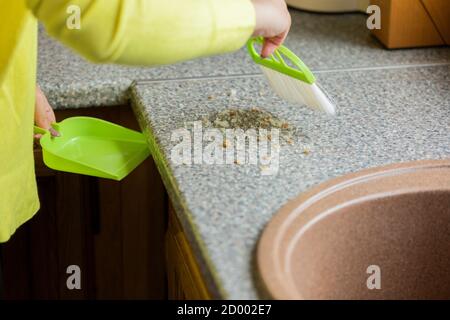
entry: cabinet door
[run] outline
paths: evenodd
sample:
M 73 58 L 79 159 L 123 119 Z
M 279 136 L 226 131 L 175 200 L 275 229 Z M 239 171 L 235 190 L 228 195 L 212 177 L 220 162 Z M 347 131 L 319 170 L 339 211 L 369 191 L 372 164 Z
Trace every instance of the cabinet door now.
M 211 297 L 205 283 L 194 255 L 181 226 L 171 205 L 169 208 L 169 222 L 166 237 L 166 258 L 168 286 L 168 295 L 169 299 L 178 300 L 195 300 L 210 299 Z
M 54 173 L 47 172 L 47 174 L 37 179 L 41 208 L 33 218 L 17 230 L 12 239 L 2 246 L 2 256 L 4 291 L 5 298 L 10 299 L 84 299 L 93 297 L 92 278 L 89 243 L 90 225 L 90 208 L 91 196 L 87 191 L 90 183 L 89 179 L 77 175 Z M 81 278 L 81 290 L 69 290 L 66 285 L 67 268 L 72 265 L 77 265 L 82 271 Z

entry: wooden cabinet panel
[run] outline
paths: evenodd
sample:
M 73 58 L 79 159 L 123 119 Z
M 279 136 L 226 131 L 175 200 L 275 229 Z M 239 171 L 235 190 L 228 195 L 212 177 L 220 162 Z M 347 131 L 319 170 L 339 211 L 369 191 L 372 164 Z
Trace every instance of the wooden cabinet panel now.
M 405 48 L 410 47 L 433 46 L 446 44 L 436 28 L 432 19 L 429 15 L 423 4 L 422 0 L 371 0 L 371 4 L 378 5 L 381 10 L 381 29 L 375 29 L 371 32 L 388 48 Z
M 99 196 L 99 228 L 94 236 L 95 260 L 95 273 L 96 297 L 99 299 L 120 299 L 123 292 L 123 263 L 124 265 L 122 250 L 122 217 L 120 193 L 120 184 L 114 181 L 103 180 L 98 182 Z
M 40 211 L 29 221 L 18 229 L 10 241 L 2 245 L 2 258 L 5 298 L 10 299 L 84 299 L 92 296 L 92 291 L 88 290 L 88 285 L 91 273 L 88 267 L 88 252 L 86 248 L 89 231 L 86 219 L 89 213 L 84 206 L 87 195 L 82 192 L 86 179 L 76 175 L 53 173 L 55 174 L 37 178 L 41 207 Z M 82 290 L 68 290 L 66 286 L 66 270 L 68 266 L 74 264 L 80 266 L 82 273 Z
M 168 295 L 169 299 L 178 300 L 194 300 L 211 299 L 211 296 L 204 281 L 199 268 L 187 239 L 172 207 L 173 206 L 169 206 L 169 219 L 166 237 L 166 257 L 168 285 Z
M 1 266 L 1 277 L 0 282 L 2 282 L 1 289 L 1 298 L 8 299 L 31 299 L 31 274 L 29 271 L 31 262 L 31 258 L 29 252 L 29 225 L 25 225 L 15 232 L 17 233 L 5 244 L 1 245 L 0 257 L 2 261 Z
M 165 268 L 164 237 L 167 224 L 167 197 L 163 183 L 153 160 L 149 158 L 145 163 L 137 168 L 125 179 L 121 183 L 122 233 L 122 239 L 124 287 L 124 296 L 133 299 L 140 299 L 144 298 L 159 299 L 167 297 L 166 286 Z M 128 128 L 139 130 L 137 122 L 128 110 L 121 109 L 119 122 Z
M 437 30 L 441 36 L 445 41 L 447 45 L 450 45 L 450 0 L 421 0 L 424 6 L 435 25 Z

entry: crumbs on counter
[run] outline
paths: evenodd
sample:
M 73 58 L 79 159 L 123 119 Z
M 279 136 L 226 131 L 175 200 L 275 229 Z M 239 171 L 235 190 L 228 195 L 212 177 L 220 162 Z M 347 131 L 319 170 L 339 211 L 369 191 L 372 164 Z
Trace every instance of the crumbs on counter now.
M 228 93 L 227 91 L 227 96 L 229 96 L 231 98 L 236 98 L 237 94 L 237 91 L 235 89 L 231 89 Z
M 205 116 L 201 118 L 203 126 L 208 128 L 219 128 L 223 133 L 227 129 L 241 129 L 245 131 L 249 129 L 265 129 L 269 131 L 274 128 L 279 129 L 280 131 L 280 137 L 281 143 L 292 145 L 297 134 L 297 130 L 287 122 L 277 117 L 269 112 L 257 107 L 253 107 L 249 109 L 243 109 L 231 108 L 209 116 Z M 271 134 L 269 133 L 266 138 L 270 141 L 272 138 Z M 227 144 L 224 140 L 224 147 L 225 149 Z
M 234 89 L 230 89 L 226 94 L 226 95 L 229 99 L 234 100 L 237 96 L 237 91 Z M 208 101 L 212 101 L 216 99 L 216 96 L 214 94 L 210 94 L 207 97 L 207 99 Z
M 311 151 L 306 145 L 303 149 L 303 154 L 308 155 L 309 155 Z

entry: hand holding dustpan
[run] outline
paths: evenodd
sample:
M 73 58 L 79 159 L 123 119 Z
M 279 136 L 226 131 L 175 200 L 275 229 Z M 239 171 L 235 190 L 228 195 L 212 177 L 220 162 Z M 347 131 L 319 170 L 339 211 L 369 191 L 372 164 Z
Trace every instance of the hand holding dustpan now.
M 50 168 L 55 170 L 81 174 L 111 179 L 119 181 L 125 177 L 151 154 L 145 138 L 142 133 L 99 119 L 86 117 L 72 117 L 54 125 L 54 129 L 60 133 L 60 137 L 52 137 L 49 131 L 35 126 L 35 132 L 44 134 L 40 140 L 42 146 L 44 163 Z

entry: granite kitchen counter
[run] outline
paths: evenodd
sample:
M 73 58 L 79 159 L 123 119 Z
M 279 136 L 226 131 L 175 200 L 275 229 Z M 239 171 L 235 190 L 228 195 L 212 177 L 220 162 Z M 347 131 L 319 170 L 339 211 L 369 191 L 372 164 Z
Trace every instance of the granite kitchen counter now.
M 180 219 L 186 230 L 199 260 L 216 296 L 239 299 L 258 297 L 253 260 L 257 241 L 265 225 L 283 204 L 314 185 L 343 174 L 374 166 L 419 159 L 440 159 L 450 157 L 450 66 L 408 68 L 401 70 L 341 71 L 318 74 L 319 81 L 335 100 L 339 108 L 338 115 L 331 117 L 281 101 L 271 93 L 264 79 L 259 76 L 228 79 L 186 80 L 140 84 L 133 89 L 135 112 L 150 141 L 153 154 Z M 282 145 L 279 151 L 279 166 L 277 174 L 263 175 L 259 165 L 209 165 L 205 164 L 177 165 L 171 160 L 171 150 L 179 142 L 170 140 L 174 132 L 205 116 L 229 108 L 249 109 L 256 106 L 268 111 L 298 129 L 299 135 L 292 145 Z M 236 91 L 236 100 L 231 102 L 226 92 Z
M 130 102 L 152 149 L 152 153 L 179 218 L 185 229 L 203 274 L 214 297 L 240 299 L 261 297 L 255 275 L 254 254 L 258 239 L 265 225 L 286 202 L 314 185 L 343 174 L 374 166 L 419 159 L 450 158 L 450 48 L 434 48 L 387 51 L 365 30 L 365 18 L 363 14 L 319 15 L 293 11 L 293 28 L 286 45 L 299 54 L 315 72 L 319 82 L 339 106 L 337 115 L 332 117 L 282 101 L 273 94 L 262 77 L 243 51 L 219 57 L 212 57 L 154 69 L 101 66 L 94 66 L 73 55 L 41 33 L 40 38 L 39 82 L 55 108 L 70 108 L 124 104 Z M 172 161 L 171 154 L 176 142 L 170 138 L 177 129 L 189 127 L 192 122 L 230 108 L 250 109 L 255 107 L 271 112 L 274 116 L 284 120 L 297 132 L 292 144 L 282 144 L 279 150 L 279 164 L 274 174 L 264 174 L 262 166 L 239 164 L 207 165 L 203 164 L 179 165 Z
M 128 101 L 130 85 L 141 80 L 194 79 L 205 77 L 230 76 L 246 74 L 251 75 L 259 73 L 259 69 L 248 56 L 245 49 L 232 54 L 199 59 L 173 65 L 154 68 L 122 67 L 107 65 L 96 65 L 86 61 L 46 35 L 45 31 L 41 26 L 39 36 L 39 58 L 38 81 L 55 108 L 74 108 L 94 106 L 122 105 Z M 286 44 L 303 59 L 313 71 L 320 70 L 331 70 L 387 67 L 392 68 L 413 65 L 432 65 L 450 63 L 450 48 L 395 50 L 384 50 L 381 45 L 366 28 L 366 17 L 362 14 L 349 14 L 339 15 L 306 13 L 291 9 L 293 25 Z

